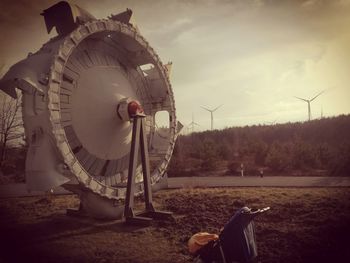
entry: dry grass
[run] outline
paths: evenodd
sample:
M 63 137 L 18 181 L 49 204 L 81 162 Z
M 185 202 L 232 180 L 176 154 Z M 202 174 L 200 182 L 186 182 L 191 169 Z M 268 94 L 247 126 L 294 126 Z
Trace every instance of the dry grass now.
M 136 262 L 191 262 L 191 257 L 187 254 L 186 243 L 191 234 L 200 231 L 217 232 L 236 209 L 244 205 L 255 208 L 271 206 L 272 210 L 256 219 L 257 239 L 261 262 L 350 262 L 350 255 L 348 247 L 350 243 L 350 194 L 348 188 L 304 188 L 300 189 L 270 188 L 222 188 L 218 189 L 189 189 L 160 191 L 153 197 L 158 207 L 174 212 L 175 221 L 155 222 L 151 227 L 145 228 L 125 227 L 122 223 L 97 221 L 65 217 L 65 208 L 79 206 L 76 196 L 57 196 L 50 198 L 23 198 L 0 200 L 0 238 L 1 245 L 0 262 Z

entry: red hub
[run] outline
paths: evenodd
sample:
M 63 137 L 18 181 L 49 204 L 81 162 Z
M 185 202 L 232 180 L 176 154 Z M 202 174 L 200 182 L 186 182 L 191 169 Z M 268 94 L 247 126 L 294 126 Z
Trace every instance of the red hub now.
M 129 101 L 128 108 L 128 113 L 130 117 L 133 117 L 139 115 L 144 115 L 144 111 L 141 105 L 136 101 L 131 101 L 130 103 Z

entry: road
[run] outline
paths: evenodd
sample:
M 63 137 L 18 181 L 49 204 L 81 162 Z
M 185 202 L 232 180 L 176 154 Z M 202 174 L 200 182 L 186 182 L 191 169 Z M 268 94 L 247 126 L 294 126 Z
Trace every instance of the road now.
M 168 178 L 168 189 L 181 188 L 206 187 L 350 187 L 350 177 L 298 177 L 278 176 L 259 178 L 261 177 L 234 177 L 227 176 L 223 177 L 184 177 Z M 36 196 L 45 194 L 45 192 L 34 191 L 28 192 L 24 183 L 20 184 L 0 185 L 0 198 L 24 196 Z M 71 194 L 69 192 L 60 187 L 54 190 L 54 194 Z
M 223 177 L 186 177 L 168 178 L 168 187 L 171 188 L 206 187 L 350 187 L 350 177 L 300 177 L 282 176 L 262 177 L 264 178 L 256 177 L 238 177 L 227 176 Z

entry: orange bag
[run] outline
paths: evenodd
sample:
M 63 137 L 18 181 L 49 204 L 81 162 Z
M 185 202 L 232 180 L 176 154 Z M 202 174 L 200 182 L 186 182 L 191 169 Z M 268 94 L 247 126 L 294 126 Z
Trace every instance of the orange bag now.
M 189 251 L 191 254 L 195 254 L 198 250 L 213 240 L 217 240 L 218 239 L 218 235 L 216 234 L 212 234 L 205 232 L 200 232 L 195 234 L 189 239 L 188 243 L 188 247 Z

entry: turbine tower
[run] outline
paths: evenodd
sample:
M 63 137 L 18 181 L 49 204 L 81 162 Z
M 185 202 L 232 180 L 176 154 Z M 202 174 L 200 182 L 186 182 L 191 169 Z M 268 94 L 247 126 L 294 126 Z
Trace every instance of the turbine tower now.
M 269 125 L 275 125 L 277 121 L 277 119 L 273 120 L 275 121 L 269 121 L 265 122 L 265 126 L 266 124 Z
M 295 96 L 295 98 L 299 99 L 308 103 L 308 121 L 312 120 L 311 119 L 311 107 L 310 103 L 314 100 L 324 92 L 324 90 L 323 90 L 311 99 L 306 99 L 298 97 Z
M 188 123 L 188 128 L 191 128 L 191 133 L 195 132 L 194 131 L 195 124 L 196 126 L 200 126 L 198 123 L 194 122 L 194 116 L 192 113 L 192 121 L 189 125 Z
M 222 106 L 223 106 L 223 104 L 219 106 L 214 109 L 212 109 L 212 110 L 201 106 L 201 108 L 203 108 L 205 110 L 209 111 L 211 114 L 211 130 L 213 130 L 213 112 L 214 112 Z

